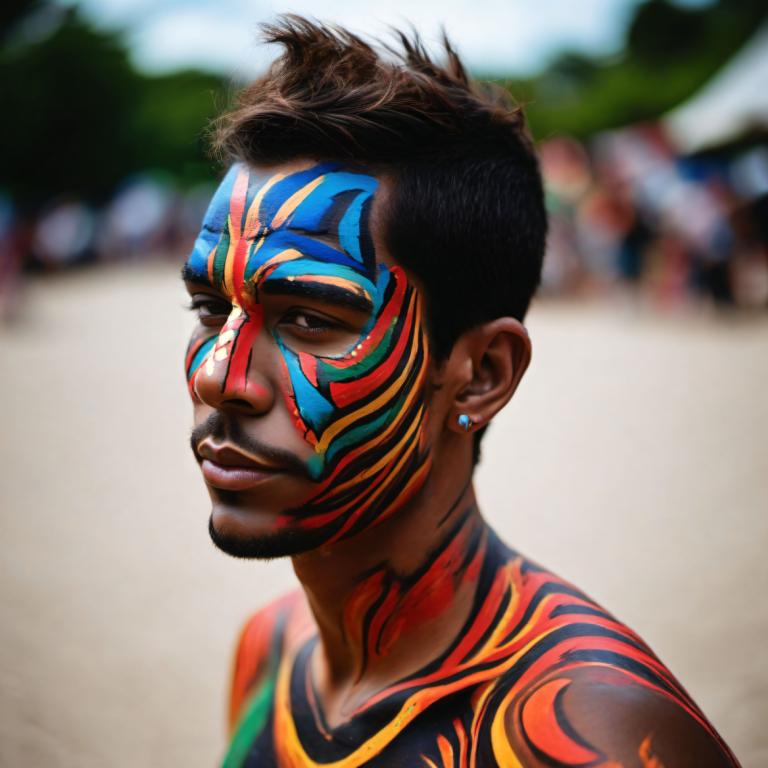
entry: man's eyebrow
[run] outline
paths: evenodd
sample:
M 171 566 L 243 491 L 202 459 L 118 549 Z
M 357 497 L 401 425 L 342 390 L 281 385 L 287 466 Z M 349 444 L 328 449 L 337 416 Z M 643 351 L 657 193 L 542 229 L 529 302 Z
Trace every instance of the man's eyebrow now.
M 310 279 L 294 280 L 276 278 L 265 280 L 259 287 L 259 291 L 263 294 L 296 296 L 319 300 L 334 305 L 341 305 L 365 313 L 370 313 L 373 309 L 373 304 L 369 297 L 361 292 L 352 291 L 324 282 L 314 281 Z
M 189 283 L 194 283 L 212 287 L 207 275 L 203 275 L 190 267 L 186 262 L 181 269 L 181 277 L 184 282 Z

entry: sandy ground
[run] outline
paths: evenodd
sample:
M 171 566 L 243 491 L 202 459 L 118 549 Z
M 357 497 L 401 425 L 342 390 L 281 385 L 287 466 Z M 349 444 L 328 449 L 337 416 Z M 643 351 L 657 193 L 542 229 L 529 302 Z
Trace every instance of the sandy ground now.
M 180 363 L 190 322 L 174 266 L 94 271 L 30 285 L 24 317 L 17 327 L 0 331 L 2 581 L 0 585 L 0 762 L 4 766 L 132 766 L 212 766 L 224 748 L 224 702 L 233 639 L 246 614 L 294 582 L 289 562 L 241 563 L 219 554 L 208 541 L 206 494 L 187 446 L 189 411 Z M 748 768 L 768 766 L 768 557 L 768 322 L 741 323 L 639 316 L 609 308 L 541 306 L 528 319 L 535 346 L 534 364 L 514 401 L 489 433 L 478 489 L 486 513 L 509 543 L 575 582 L 640 632 L 678 675 Z

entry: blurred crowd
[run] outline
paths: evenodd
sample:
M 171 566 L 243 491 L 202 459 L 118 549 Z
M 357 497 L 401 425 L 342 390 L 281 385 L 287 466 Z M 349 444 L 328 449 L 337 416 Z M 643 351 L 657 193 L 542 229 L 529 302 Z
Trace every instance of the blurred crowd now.
M 762 145 L 723 155 L 677 157 L 659 126 L 647 125 L 597 135 L 588 146 L 569 138 L 555 138 L 541 145 L 541 154 L 550 211 L 550 235 L 541 291 L 550 295 L 610 295 L 629 293 L 656 307 L 673 308 L 705 303 L 723 308 L 768 308 L 768 146 Z
M 598 135 L 588 146 L 570 138 L 554 138 L 540 145 L 550 216 L 550 232 L 541 293 L 550 296 L 612 296 L 629 293 L 657 307 L 672 308 L 704 302 L 718 307 L 759 308 L 768 306 L 768 146 L 763 145 L 724 157 L 676 157 L 658 126 L 640 126 Z M 181 191 L 169 177 L 158 173 L 137 175 L 124 181 L 108 204 L 97 209 L 78 199 L 62 199 L 49 203 L 31 221 L 16 215 L 11 198 L 0 193 L 0 317 L 7 321 L 16 316 L 20 304 L 22 276 L 31 272 L 53 271 L 78 265 L 179 257 L 191 246 L 213 189 L 212 182 Z
M 12 320 L 17 314 L 22 297 L 22 279 L 25 274 L 56 271 L 77 266 L 121 262 L 140 262 L 152 259 L 177 258 L 188 251 L 196 235 L 214 187 L 213 182 L 182 190 L 166 174 L 139 174 L 125 180 L 107 204 L 98 209 L 81 200 L 70 198 L 52 201 L 31 219 L 17 216 L 10 196 L 0 193 L 0 320 Z
M 533 135 L 555 137 L 540 143 L 551 225 L 541 293 L 550 296 L 631 297 L 655 307 L 711 306 L 744 309 L 768 307 L 768 90 L 768 7 L 762 0 L 715 0 L 694 5 L 676 0 L 651 0 L 634 4 L 616 56 L 563 50 L 539 73 L 527 78 L 505 77 L 497 81 L 524 104 Z M 0 98 L 9 115 L 32 115 L 34 119 L 0 121 L 0 145 L 6 148 L 0 179 L 0 322 L 19 317 L 25 280 L 34 273 L 46 275 L 85 265 L 180 257 L 192 244 L 212 190 L 213 170 L 205 131 L 237 86 L 224 75 L 192 69 L 151 74 L 137 66 L 128 31 L 102 28 L 83 5 L 51 0 L 10 3 L 0 18 Z

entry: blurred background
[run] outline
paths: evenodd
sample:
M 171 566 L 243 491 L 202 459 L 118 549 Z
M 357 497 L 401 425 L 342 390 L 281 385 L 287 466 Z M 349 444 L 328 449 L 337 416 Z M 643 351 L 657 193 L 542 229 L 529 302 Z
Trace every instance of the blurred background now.
M 499 83 L 525 106 L 544 169 L 551 225 L 542 289 L 528 320 L 535 346 L 534 364 L 513 403 L 490 431 L 478 485 L 486 514 L 510 543 L 581 586 L 643 634 L 696 698 L 747 767 L 768 766 L 768 558 L 768 315 L 768 6 L 758 0 L 489 0 L 481 5 L 460 0 L 295 2 L 163 0 L 6 0 L 0 9 L 0 348 L 2 582 L 0 586 L 0 764 L 34 766 L 212 765 L 222 755 L 228 661 L 236 632 L 247 613 L 293 583 L 290 563 L 246 564 L 229 560 L 208 545 L 204 488 L 185 444 L 190 422 L 180 361 L 190 325 L 177 275 L 221 170 L 207 153 L 207 124 L 276 52 L 258 44 L 257 24 L 288 10 L 342 23 L 357 32 L 386 36 L 388 24 L 414 23 L 430 43 L 444 26 L 475 75 Z

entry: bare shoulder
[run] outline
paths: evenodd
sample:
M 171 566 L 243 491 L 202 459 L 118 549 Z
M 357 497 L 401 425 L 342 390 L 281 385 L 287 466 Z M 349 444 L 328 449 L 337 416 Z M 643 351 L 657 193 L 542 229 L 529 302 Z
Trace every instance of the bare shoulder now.
M 277 664 L 288 646 L 297 641 L 311 629 L 311 619 L 303 592 L 296 589 L 274 600 L 253 613 L 245 622 L 238 637 L 233 663 L 229 708 L 229 722 L 232 727 L 237 721 L 244 702 L 272 668 Z
M 525 558 L 513 556 L 509 559 L 512 589 L 516 599 L 502 637 L 509 642 L 509 652 L 486 700 L 485 719 L 494 764 L 533 766 L 600 766 L 604 768 L 732 768 L 739 763 L 688 693 L 640 636 L 574 586 Z
M 505 711 L 505 731 L 510 744 L 517 754 L 530 754 L 530 765 L 575 765 L 591 764 L 614 768 L 641 766 L 645 768 L 733 768 L 738 762 L 713 728 L 693 703 L 641 684 L 626 673 L 608 669 L 577 667 L 545 678 L 521 693 L 518 706 Z

